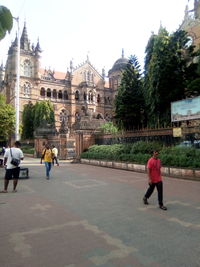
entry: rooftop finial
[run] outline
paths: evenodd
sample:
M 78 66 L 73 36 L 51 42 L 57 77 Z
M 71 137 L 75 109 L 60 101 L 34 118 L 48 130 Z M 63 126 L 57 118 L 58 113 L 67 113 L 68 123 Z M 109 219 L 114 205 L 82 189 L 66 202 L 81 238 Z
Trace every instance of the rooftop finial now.
M 122 58 L 124 58 L 124 48 L 122 48 Z
M 89 59 L 89 50 L 87 53 L 87 58 L 86 62 L 89 63 L 90 62 Z

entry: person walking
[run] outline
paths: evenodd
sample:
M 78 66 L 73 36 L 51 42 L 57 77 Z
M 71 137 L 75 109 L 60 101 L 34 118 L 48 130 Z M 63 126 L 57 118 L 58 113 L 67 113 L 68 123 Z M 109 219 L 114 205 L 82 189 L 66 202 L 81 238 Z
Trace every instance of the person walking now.
M 24 156 L 22 150 L 20 149 L 21 145 L 22 144 L 18 141 L 17 140 L 14 144 L 14 147 L 12 147 L 8 149 L 6 149 L 4 156 L 4 166 L 6 167 L 6 171 L 4 181 L 4 189 L 1 193 L 5 193 L 9 192 L 7 191 L 9 183 L 10 180 L 13 179 L 13 191 L 11 192 L 17 192 L 16 188 L 18 183 L 19 176 L 20 170 L 20 161 L 23 160 Z
M 52 150 L 53 154 L 52 163 L 54 167 L 54 160 L 56 163 L 58 167 L 59 165 L 58 160 L 57 155 L 58 157 L 58 149 L 54 146 L 56 145 L 52 145 Z
M 160 159 L 158 159 L 159 152 L 155 150 L 153 153 L 152 157 L 148 160 L 147 165 L 147 170 L 149 181 L 148 179 L 149 187 L 146 192 L 146 193 L 143 198 L 143 202 L 146 206 L 147 205 L 149 204 L 147 200 L 149 199 L 153 192 L 156 186 L 158 194 L 158 198 L 159 208 L 163 210 L 167 210 L 167 206 L 166 208 L 163 204 L 163 184 L 161 174 L 161 163 Z
M 42 160 L 44 160 L 46 172 L 46 179 L 49 180 L 50 178 L 51 165 L 52 163 L 53 153 L 51 149 L 50 148 L 49 144 L 46 144 L 44 149 L 43 149 L 40 163 L 42 164 Z

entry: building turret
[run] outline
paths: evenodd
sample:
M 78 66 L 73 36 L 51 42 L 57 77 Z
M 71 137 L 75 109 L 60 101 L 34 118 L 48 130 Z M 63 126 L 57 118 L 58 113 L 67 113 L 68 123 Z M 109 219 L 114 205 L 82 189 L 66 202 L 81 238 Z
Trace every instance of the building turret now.
M 37 44 L 35 48 L 35 52 L 37 53 L 41 53 L 42 51 L 41 46 L 40 48 L 39 37 L 38 39 Z
M 26 27 L 26 23 L 24 23 L 24 26 L 22 34 L 20 40 L 20 48 L 26 51 L 29 51 L 30 49 L 30 43 L 28 39 L 27 29 Z

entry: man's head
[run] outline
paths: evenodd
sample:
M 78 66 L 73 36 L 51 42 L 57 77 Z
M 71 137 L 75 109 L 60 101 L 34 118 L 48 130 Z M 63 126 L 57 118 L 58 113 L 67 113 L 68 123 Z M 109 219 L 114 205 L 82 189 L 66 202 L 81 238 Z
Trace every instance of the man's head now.
M 21 147 L 21 143 L 19 141 L 15 141 L 14 145 L 16 145 L 14 146 L 18 148 Z
M 55 148 L 55 145 L 52 145 L 52 148 Z
M 50 148 L 49 144 L 47 144 L 45 145 L 46 149 L 49 149 Z
M 153 157 L 156 158 L 158 157 L 159 153 L 159 151 L 158 150 L 154 150 L 153 153 Z

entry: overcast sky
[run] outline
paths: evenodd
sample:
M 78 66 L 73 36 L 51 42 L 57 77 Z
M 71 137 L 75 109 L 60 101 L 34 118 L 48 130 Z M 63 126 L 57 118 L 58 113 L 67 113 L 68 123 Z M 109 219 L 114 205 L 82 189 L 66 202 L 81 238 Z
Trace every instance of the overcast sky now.
M 121 57 L 121 52 L 123 47 L 127 58 L 131 55 L 136 55 L 142 67 L 143 65 L 145 47 L 152 32 L 157 33 L 161 23 L 170 33 L 177 30 L 183 19 L 186 5 L 189 0 L 102 0 L 1 0 L 0 5 L 4 5 L 10 9 L 14 17 L 20 17 L 20 30 L 22 31 L 25 20 L 30 42 L 36 44 L 38 37 L 43 51 L 41 62 L 41 66 L 65 72 L 69 66 L 70 59 L 73 59 L 74 67 L 86 60 L 88 54 L 92 65 L 101 73 L 102 68 L 105 68 L 106 72 L 111 68 L 116 60 Z M 8 48 L 15 37 L 17 29 L 15 21 L 14 26 L 11 33 L 6 36 L 0 43 L 0 60 L 5 65 Z M 193 0 L 190 0 L 189 4 L 192 9 Z

